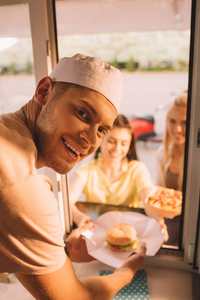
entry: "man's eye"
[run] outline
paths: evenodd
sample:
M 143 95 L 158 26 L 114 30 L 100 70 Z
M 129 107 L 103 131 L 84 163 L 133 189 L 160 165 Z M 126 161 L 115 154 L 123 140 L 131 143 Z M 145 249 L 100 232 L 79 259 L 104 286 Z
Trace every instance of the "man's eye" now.
M 104 137 L 107 133 L 106 130 L 100 127 L 99 126 L 98 131 L 100 137 Z
M 87 112 L 82 109 L 78 109 L 78 114 L 85 119 L 87 119 L 88 115 Z

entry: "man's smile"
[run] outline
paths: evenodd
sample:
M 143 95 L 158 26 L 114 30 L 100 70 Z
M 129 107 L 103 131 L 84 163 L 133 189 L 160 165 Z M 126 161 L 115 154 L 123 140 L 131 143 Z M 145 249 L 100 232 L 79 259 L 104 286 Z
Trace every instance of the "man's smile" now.
M 74 146 L 63 138 L 62 139 L 62 140 L 64 144 L 73 155 L 77 158 L 79 158 L 86 155 L 87 152 L 85 151 L 81 151 L 79 150 Z

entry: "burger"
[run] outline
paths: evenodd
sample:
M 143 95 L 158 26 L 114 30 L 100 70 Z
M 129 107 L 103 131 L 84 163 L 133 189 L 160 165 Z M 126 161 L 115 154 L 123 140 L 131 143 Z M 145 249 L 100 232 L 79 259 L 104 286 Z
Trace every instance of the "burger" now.
M 106 241 L 110 247 L 114 250 L 119 251 L 132 251 L 136 249 L 139 241 L 138 236 L 136 229 L 132 226 L 128 224 L 124 223 L 119 223 L 121 224 L 116 224 L 109 228 L 106 233 Z

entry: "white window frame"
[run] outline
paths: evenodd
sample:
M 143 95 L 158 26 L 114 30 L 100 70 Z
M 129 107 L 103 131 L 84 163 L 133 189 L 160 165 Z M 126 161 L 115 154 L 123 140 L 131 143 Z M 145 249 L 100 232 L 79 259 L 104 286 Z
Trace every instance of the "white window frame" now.
M 1 0 L 0 5 L 3 6 L 23 4 L 28 4 L 29 10 L 30 23 L 32 42 L 33 54 L 34 66 L 35 80 L 36 84 L 44 77 L 50 74 L 52 68 L 56 65 L 57 61 L 57 46 L 55 25 L 54 9 L 53 4 L 55 3 L 51 0 Z M 59 206 L 61 211 L 61 215 L 63 226 L 63 230 L 66 232 L 70 232 L 72 225 L 72 220 L 69 206 L 68 197 L 68 193 L 67 176 L 57 174 L 56 172 L 48 168 L 42 168 L 39 172 L 48 176 L 51 180 L 53 184 L 55 194 L 59 201 Z
M 188 97 L 191 97 L 191 105 L 189 137 L 189 142 L 187 162 L 187 173 L 185 195 L 186 200 L 185 205 L 184 219 L 183 236 L 184 260 L 189 263 L 196 263 L 193 261 L 194 257 L 195 244 L 198 248 L 197 252 L 199 256 L 200 248 L 200 237 L 197 238 L 197 231 L 199 227 L 198 220 L 200 189 L 200 149 L 197 145 L 198 130 L 200 130 L 200 60 L 199 56 L 200 50 L 200 1 L 196 0 L 193 4 L 196 4 L 196 10 L 194 6 L 195 18 L 194 47 L 194 50 L 191 56 L 194 61 L 191 61 L 192 67 L 192 72 L 189 84 L 189 88 L 191 88 L 191 92 Z M 196 267 L 200 261 L 200 257 L 197 256 Z M 200 265 L 199 270 L 200 272 Z
M 35 73 L 36 83 L 42 78 L 46 76 L 50 73 L 52 68 L 57 62 L 56 43 L 54 22 L 53 13 L 53 0 L 1 0 L 0 5 L 3 6 L 22 4 L 28 4 L 29 8 L 30 23 L 32 39 L 33 49 L 33 53 Z

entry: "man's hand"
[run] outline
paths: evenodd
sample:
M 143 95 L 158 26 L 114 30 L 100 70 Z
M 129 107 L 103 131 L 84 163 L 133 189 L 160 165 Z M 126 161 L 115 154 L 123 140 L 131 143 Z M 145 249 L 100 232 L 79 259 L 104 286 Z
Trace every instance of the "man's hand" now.
M 76 262 L 88 262 L 94 260 L 94 258 L 88 254 L 85 240 L 83 236 L 80 234 L 86 229 L 82 228 L 76 228 L 78 229 L 74 229 L 71 233 L 66 239 L 65 241 L 66 245 L 66 251 L 71 261 Z
M 145 259 L 146 249 L 146 245 L 145 243 L 141 243 L 139 250 L 136 254 L 133 254 L 127 258 L 125 262 L 122 264 L 123 265 L 114 271 L 117 272 L 127 274 L 128 269 L 129 270 L 131 275 L 130 280 L 131 281 L 137 271 L 139 270 Z

